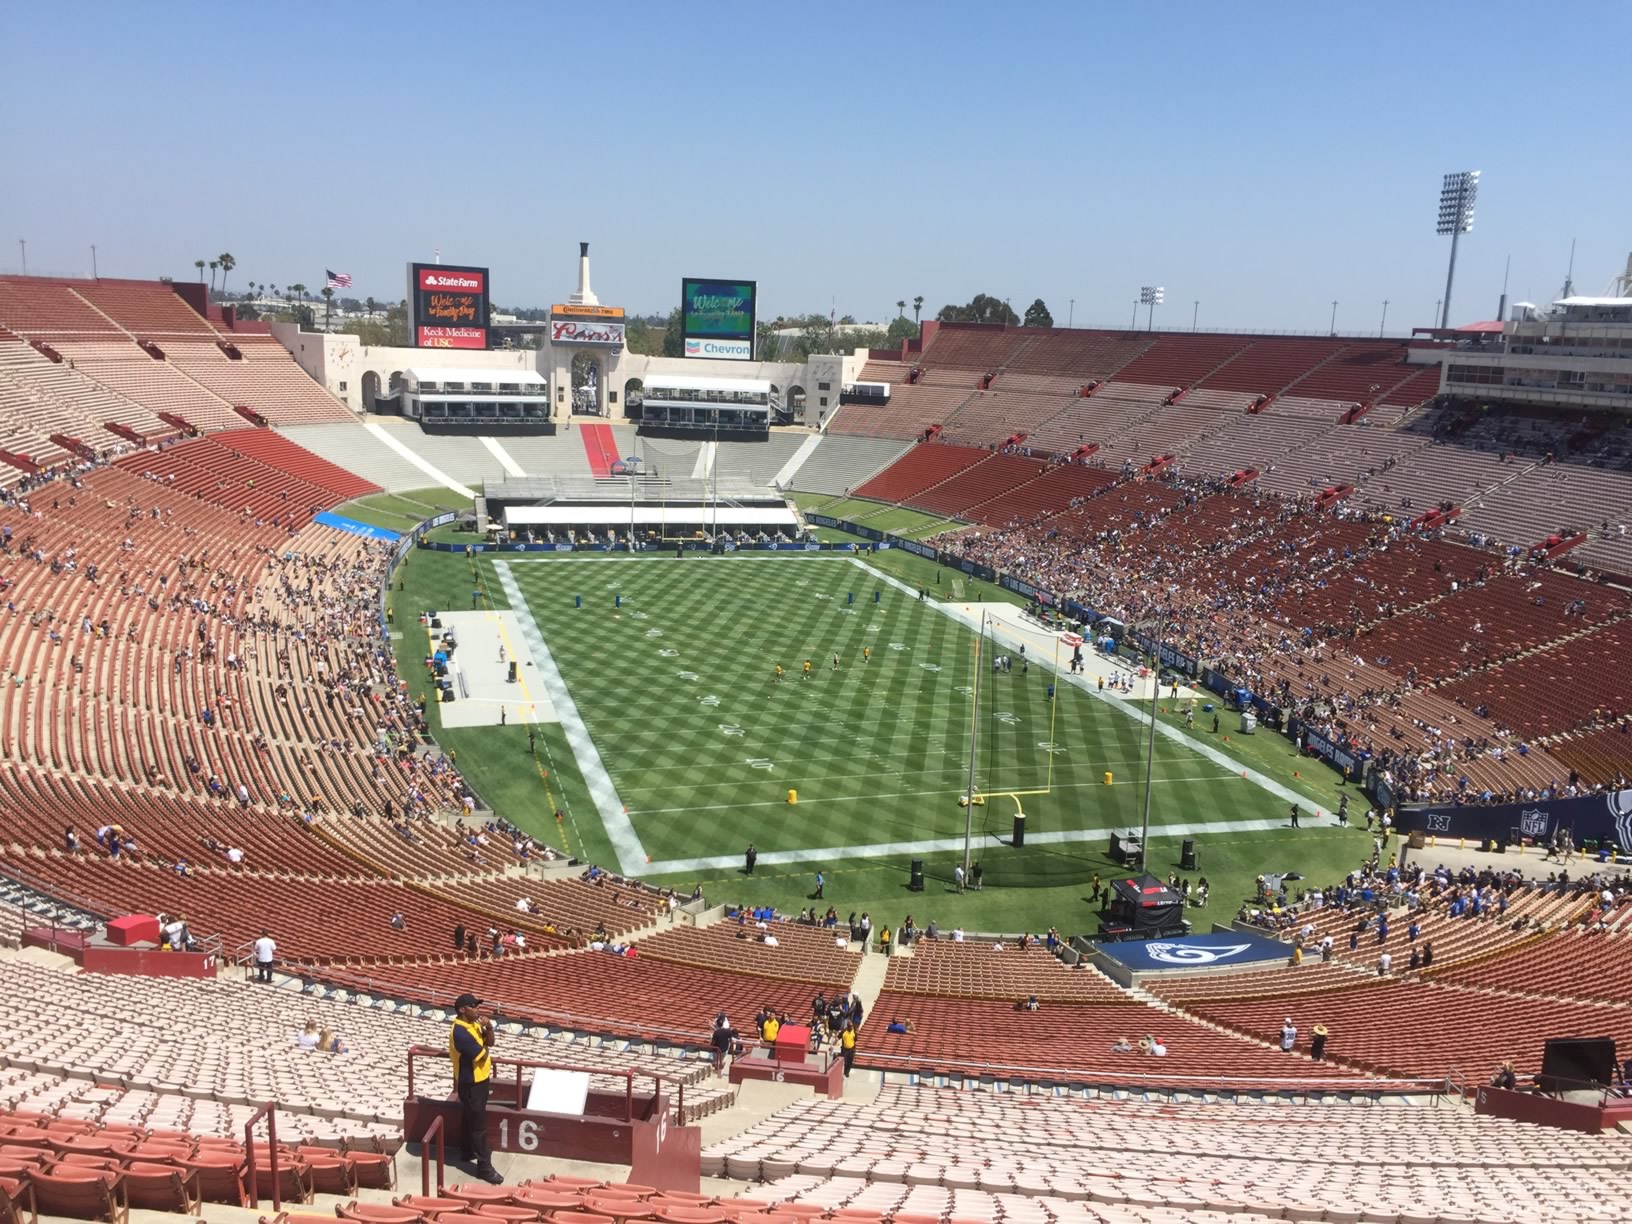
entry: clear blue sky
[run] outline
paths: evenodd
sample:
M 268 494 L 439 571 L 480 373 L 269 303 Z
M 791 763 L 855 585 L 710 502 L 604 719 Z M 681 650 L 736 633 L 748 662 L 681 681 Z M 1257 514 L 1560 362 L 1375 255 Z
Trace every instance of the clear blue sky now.
M 1475 231 L 1462 242 L 1454 320 L 1492 317 L 1509 253 L 1514 299 L 1548 300 L 1560 286 L 1574 237 L 1578 288 L 1598 293 L 1632 250 L 1632 169 L 1624 81 L 1632 6 L 1622 2 L 1054 4 L 239 3 L 83 4 L 66 1 L 9 8 L 0 89 L 0 270 L 17 271 L 23 237 L 33 272 L 88 274 L 93 241 L 103 275 L 187 277 L 194 259 L 230 249 L 239 261 L 232 280 L 320 285 L 325 266 L 354 274 L 358 294 L 400 299 L 410 258 L 490 265 L 499 304 L 544 305 L 572 289 L 577 240 L 591 241 L 598 295 L 636 311 L 667 310 L 684 274 L 758 279 L 765 313 L 829 309 L 877 320 L 920 293 L 929 312 L 982 291 L 1010 298 L 1017 311 L 1040 295 L 1062 323 L 1123 324 L 1141 283 L 1167 287 L 1157 322 L 1188 326 L 1197 298 L 1202 326 L 1325 330 L 1337 298 L 1339 330 L 1376 329 L 1386 297 L 1390 330 L 1427 323 L 1442 292 L 1448 242 L 1432 233 L 1441 173 L 1474 167 L 1485 172 Z

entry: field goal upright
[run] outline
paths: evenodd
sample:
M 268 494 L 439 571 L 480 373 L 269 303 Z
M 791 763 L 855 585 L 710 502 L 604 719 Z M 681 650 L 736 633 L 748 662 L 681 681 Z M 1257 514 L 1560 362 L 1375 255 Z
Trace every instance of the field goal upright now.
M 962 799 L 966 811 L 966 833 L 963 859 L 966 872 L 970 868 L 974 809 L 992 798 L 1012 800 L 1015 806 L 1011 845 L 1017 849 L 1024 846 L 1027 817 L 1023 798 L 1052 794 L 1055 722 L 1059 703 L 1056 681 L 1050 680 L 1049 717 L 1045 777 L 1042 787 L 979 789 L 976 784 L 976 768 L 979 754 L 981 717 L 980 706 L 981 680 L 988 667 L 998 671 L 999 661 L 1009 657 L 1001 651 L 1003 627 L 983 610 L 979 630 L 973 641 L 973 678 L 970 688 L 970 733 L 967 788 Z M 1058 677 L 1059 638 L 1054 634 L 1054 653 L 1051 662 L 1051 676 Z M 1012 634 L 1015 645 L 1024 648 L 1018 637 Z

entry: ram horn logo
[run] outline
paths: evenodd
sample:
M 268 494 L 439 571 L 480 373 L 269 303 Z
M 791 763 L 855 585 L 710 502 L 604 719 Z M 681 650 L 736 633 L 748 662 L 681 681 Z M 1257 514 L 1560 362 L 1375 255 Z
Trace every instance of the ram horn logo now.
M 1609 793 L 1605 799 L 1615 823 L 1617 845 L 1623 847 L 1632 846 L 1632 789 Z
M 1146 954 L 1153 960 L 1164 963 L 1188 965 L 1209 964 L 1228 959 L 1247 950 L 1251 945 L 1246 943 L 1233 945 L 1194 945 L 1154 942 L 1145 945 Z

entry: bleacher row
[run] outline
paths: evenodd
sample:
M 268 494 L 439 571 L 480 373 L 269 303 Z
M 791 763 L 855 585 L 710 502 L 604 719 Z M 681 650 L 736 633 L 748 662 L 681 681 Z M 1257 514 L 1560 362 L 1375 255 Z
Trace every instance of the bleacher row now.
M 56 467 L 84 449 L 98 454 L 164 439 L 184 432 L 240 429 L 254 419 L 277 425 L 349 421 L 354 415 L 300 369 L 280 343 L 261 331 L 223 330 L 196 312 L 166 284 L 140 281 L 0 277 L 0 451 L 11 458 L 0 464 L 0 484 L 10 484 L 32 469 Z
M 1410 516 L 1446 501 L 1463 508 L 1460 526 L 1526 548 L 1567 526 L 1589 532 L 1579 557 L 1622 574 L 1632 573 L 1632 544 L 1619 529 L 1632 515 L 1632 426 L 1608 420 L 1582 430 L 1578 413 L 1498 414 L 1450 437 L 1438 437 L 1420 409 L 1438 393 L 1438 367 L 1407 364 L 1405 342 L 1174 334 L 1147 336 L 947 325 L 934 332 L 909 362 L 874 358 L 862 377 L 894 384 L 889 406 L 847 405 L 828 426 L 828 433 L 939 442 L 988 450 L 1019 436 L 1026 454 L 1058 459 L 1092 447 L 1092 463 L 1114 470 L 1172 454 L 1180 470 L 1195 478 L 1223 477 L 1256 468 L 1259 486 L 1290 496 L 1355 485 L 1358 504 Z M 1024 516 L 977 484 L 945 491 L 955 513 L 976 522 L 1003 526 Z M 886 472 L 860 495 L 906 503 L 917 470 L 908 469 L 899 485 Z M 1074 368 L 1059 364 L 1069 353 L 1081 359 Z
M 1572 1134 L 1420 1105 L 1326 1107 L 1270 1102 L 1148 1102 L 1137 1097 L 1079 1100 L 888 1085 L 874 1102 L 800 1101 L 704 1152 L 705 1171 L 737 1179 L 764 1179 L 750 1191 L 774 1211 L 818 1208 L 859 1221 L 865 1212 L 908 1224 L 945 1220 L 1227 1222 L 1239 1224 L 1265 1219 L 1408 1224 L 1548 1220 L 1605 1221 L 1618 1218 L 1614 1190 L 1630 1155 L 1624 1137 Z

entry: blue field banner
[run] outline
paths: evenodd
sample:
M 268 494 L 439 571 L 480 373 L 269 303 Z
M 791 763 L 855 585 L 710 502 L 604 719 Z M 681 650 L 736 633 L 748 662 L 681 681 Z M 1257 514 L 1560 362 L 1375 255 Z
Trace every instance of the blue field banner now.
M 1180 652 L 1168 645 L 1162 644 L 1157 653 L 1162 664 L 1193 676 L 1198 670 L 1198 663 L 1196 659 Z M 1128 629 L 1127 638 L 1139 648 L 1141 652 L 1150 653 L 1155 643 L 1146 633 L 1136 629 Z
M 1362 761 L 1369 759 L 1370 754 L 1355 754 L 1339 746 L 1328 737 L 1295 717 L 1288 724 L 1288 734 L 1295 739 L 1301 733 L 1306 749 L 1331 764 L 1340 771 L 1349 771 L 1357 769 Z
M 1062 610 L 1069 616 L 1078 621 L 1091 625 L 1101 619 L 1100 615 L 1078 601 L 1067 599 L 1060 605 Z
M 821 527 L 833 529 L 842 529 L 842 525 L 839 520 L 831 516 L 815 513 L 808 513 L 804 516 L 811 523 Z
M 401 539 L 401 533 L 346 517 L 327 511 L 322 511 L 312 517 L 314 522 L 374 540 L 387 541 L 396 541 Z
M 933 561 L 939 559 L 939 550 L 931 546 L 914 541 L 896 537 L 893 542 L 896 546 L 905 550 L 910 553 Z
M 953 564 L 964 573 L 984 581 L 995 582 L 997 578 L 996 572 L 990 567 L 967 558 L 945 558 L 948 562 Z
M 1098 952 L 1135 972 L 1207 970 L 1286 960 L 1290 954 L 1289 947 L 1273 939 L 1233 930 L 1225 930 L 1210 935 L 1192 934 L 1164 940 L 1115 942 L 1097 945 Z
M 1620 847 L 1632 847 L 1632 789 L 1583 797 L 1486 806 L 1414 805 L 1398 809 L 1396 827 L 1403 832 L 1421 832 L 1433 836 L 1481 841 L 1491 839 L 1514 842 L 1523 837 L 1538 842 L 1548 842 L 1559 830 L 1569 830 L 1578 848 L 1584 841 L 1612 840 Z

